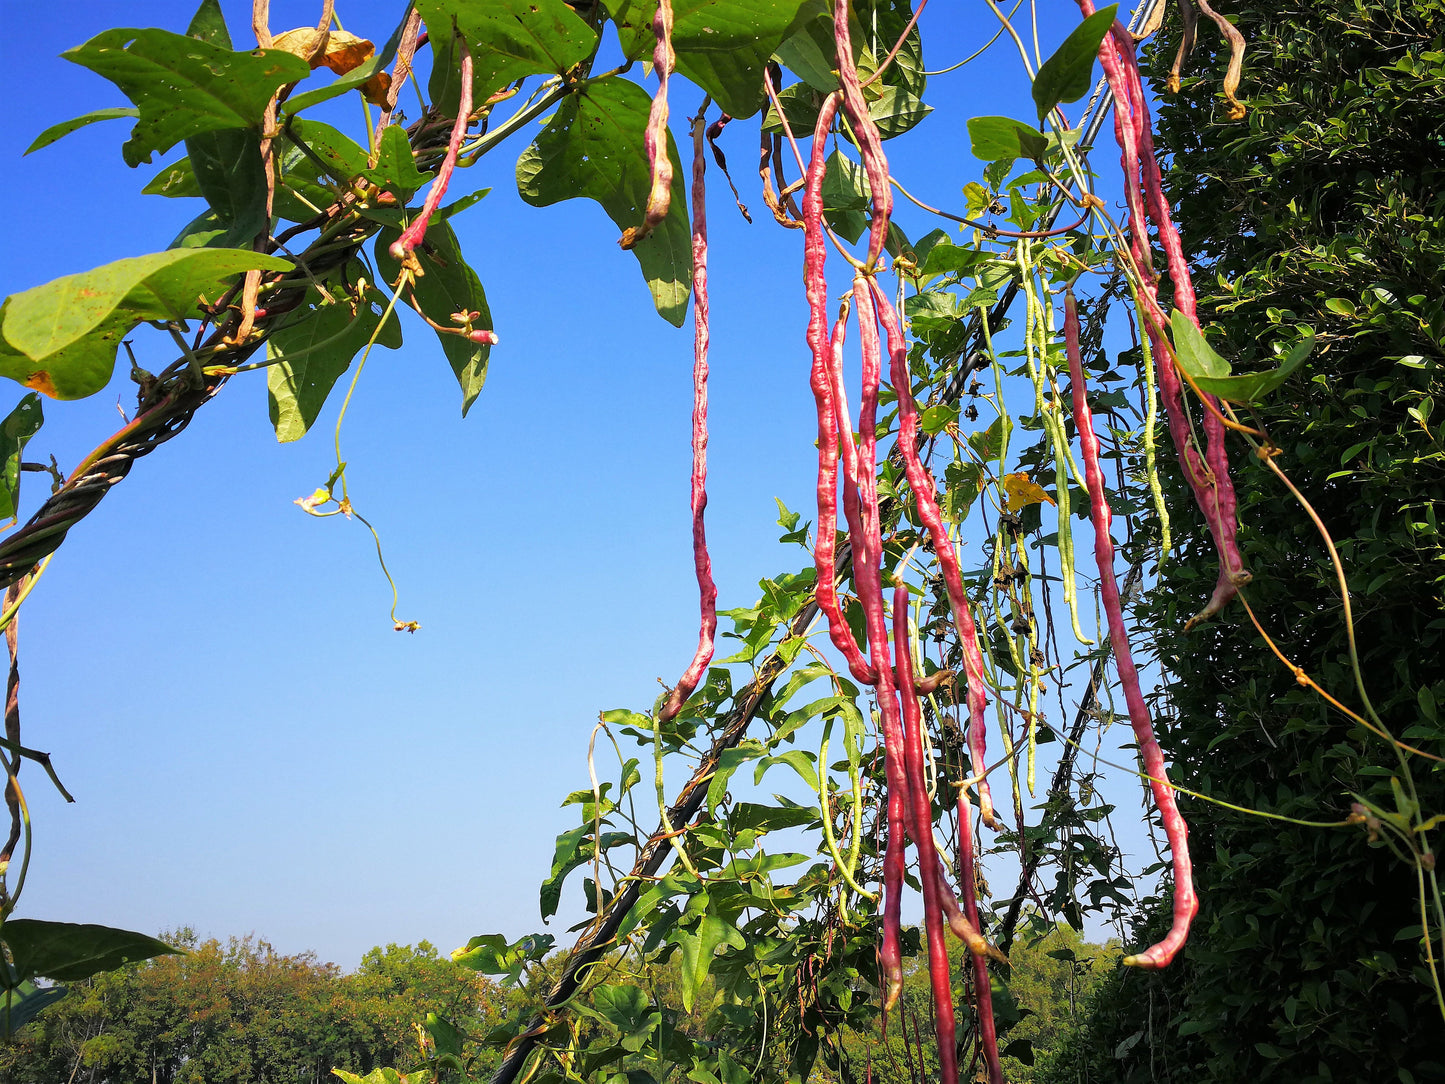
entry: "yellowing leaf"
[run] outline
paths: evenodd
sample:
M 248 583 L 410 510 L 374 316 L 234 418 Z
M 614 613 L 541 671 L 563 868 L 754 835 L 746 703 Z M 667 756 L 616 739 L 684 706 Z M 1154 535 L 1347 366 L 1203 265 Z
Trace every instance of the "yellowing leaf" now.
M 391 75 L 384 71 L 379 71 L 361 85 L 361 92 L 366 101 L 375 106 L 385 109 L 389 104 L 389 93 L 391 85 Z
M 1005 475 L 1000 482 L 1006 495 L 1006 507 L 1009 512 L 1015 512 L 1029 505 L 1045 502 L 1053 506 L 1056 502 L 1049 497 L 1042 487 L 1032 481 L 1027 473 L 1020 472 Z
M 366 62 L 374 53 L 373 43 L 348 32 L 318 30 L 313 27 L 303 27 L 282 33 L 273 39 L 273 47 L 305 59 L 312 69 L 325 66 L 339 75 L 344 75 Z

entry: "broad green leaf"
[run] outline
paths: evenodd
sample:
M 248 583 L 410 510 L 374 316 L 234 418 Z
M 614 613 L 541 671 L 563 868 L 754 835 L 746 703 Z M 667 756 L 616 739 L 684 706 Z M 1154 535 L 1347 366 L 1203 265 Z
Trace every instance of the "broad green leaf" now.
M 412 5 L 407 3 L 392 35 L 381 51 L 351 71 L 335 79 L 331 84 L 288 97 L 282 106 L 285 112 L 293 116 L 311 106 L 361 87 L 389 65 L 395 57 L 406 22 L 406 14 Z
M 779 92 L 778 97 L 789 126 L 796 137 L 800 138 L 811 133 L 815 128 L 825 95 L 804 82 L 800 82 L 785 88 Z M 775 109 L 769 104 L 762 127 L 769 132 L 782 131 L 783 127 Z
M 814 790 L 818 789 L 819 782 L 814 763 L 816 759 L 815 754 L 802 750 L 792 750 L 766 758 L 757 765 L 754 774 L 754 782 L 758 784 L 770 768 L 779 763 L 785 764 L 790 767 Z
M 236 247 L 230 225 L 212 210 L 208 208 L 186 224 L 167 247 L 171 250 L 212 248 L 219 249 L 232 249 Z
M 139 109 L 139 119 L 121 153 L 129 166 L 150 162 L 154 152 L 166 152 L 178 142 L 203 132 L 232 128 L 259 128 L 267 103 L 281 86 L 305 78 L 310 70 L 305 60 L 280 50 L 257 50 L 250 53 L 234 52 L 197 39 L 157 29 L 112 28 L 61 55 L 114 82 Z
M 127 117 L 134 118 L 139 117 L 139 111 L 129 106 L 96 110 L 51 126 L 40 133 L 23 153 L 25 155 L 54 143 L 65 136 L 81 128 L 100 121 Z
M 540 891 L 541 914 L 544 920 L 554 915 L 558 908 L 562 886 L 568 874 L 592 857 L 592 848 L 590 844 L 591 824 L 583 824 L 560 834 L 556 839 L 554 857 L 549 877 L 542 885 Z
M 377 165 L 362 171 L 362 175 L 383 189 L 388 190 L 404 205 L 408 200 L 431 179 L 417 169 L 409 140 L 402 125 L 391 125 L 384 131 L 380 143 Z
M 219 249 L 169 251 L 124 259 L 84 273 L 64 277 L 9 297 L 0 308 L 0 374 L 57 399 L 76 399 L 95 393 L 109 382 L 120 340 L 142 321 L 187 319 L 196 316 L 199 295 L 217 296 L 233 276 L 251 269 L 283 271 L 293 267 L 288 261 L 250 251 Z
M 15 971 L 21 979 L 43 977 L 62 982 L 78 981 L 103 971 L 113 970 L 127 963 L 169 954 L 182 954 L 183 950 L 143 934 L 92 924 L 81 924 L 25 919 L 9 919 L 0 928 L 0 938 L 8 949 Z
M 555 943 L 555 938 L 545 934 L 529 934 L 509 944 L 502 934 L 475 936 L 468 943 L 451 954 L 452 962 L 483 974 L 503 976 L 501 983 L 505 986 L 514 985 L 520 978 L 527 964 L 544 958 Z
M 970 445 L 984 462 L 999 461 L 1006 453 L 1012 422 L 1005 414 L 998 418 L 984 431 L 972 433 L 967 439 Z
M 766 746 L 754 739 L 745 739 L 736 746 L 723 750 L 719 757 L 717 767 L 710 782 L 707 797 L 707 807 L 710 814 L 714 813 L 726 794 L 730 779 L 741 765 L 766 754 Z
M 331 126 L 315 120 L 293 119 L 283 129 L 283 137 L 300 149 L 309 150 L 315 157 L 310 160 L 314 168 L 319 162 L 325 163 L 326 170 L 337 183 L 344 185 L 364 172 L 370 166 L 368 152 L 352 139 Z
M 967 124 L 973 155 L 985 161 L 997 161 L 1021 158 L 1037 158 L 1047 151 L 1047 138 L 1034 127 L 1007 117 L 990 116 L 970 119 Z
M 635 1053 L 643 1047 L 652 1033 L 662 1022 L 662 1013 L 653 1008 L 648 994 L 641 988 L 627 984 L 610 985 L 606 984 L 593 989 L 591 1006 L 578 1006 L 579 1010 L 608 1022 L 621 1032 L 620 1044 L 624 1050 Z
M 449 1020 L 432 1011 L 425 1015 L 424 1027 L 433 1042 L 437 1054 L 460 1057 L 463 1052 L 464 1034 Z
M 234 47 L 218 0 L 202 0 L 186 32 L 187 36 L 198 39 L 228 50 Z
M 776 58 L 789 70 L 797 75 L 809 86 L 825 94 L 838 89 L 838 82 L 834 28 L 831 11 L 800 20 L 798 25 L 780 43 L 775 51 Z
M 184 142 L 198 189 L 227 232 L 215 247 L 242 248 L 249 246 L 256 236 L 268 228 L 266 172 L 261 155 L 259 133 L 248 129 L 230 129 L 198 134 Z
M 868 225 L 868 216 L 864 213 L 871 207 L 870 190 L 865 171 L 861 164 L 835 150 L 829 157 L 821 194 L 828 223 L 838 234 L 851 243 L 856 242 Z
M 518 79 L 535 74 L 560 75 L 592 54 L 597 34 L 561 0 L 418 0 L 417 7 L 429 31 L 435 61 L 431 91 L 434 103 L 449 115 L 455 115 L 456 103 L 450 91 L 439 95 L 438 76 L 454 84 L 458 63 L 454 56 L 454 23 L 472 50 L 474 98 L 478 105 L 497 90 Z
M 338 284 L 330 288 L 335 301 L 328 305 L 314 288 L 308 293 L 308 306 L 311 314 L 274 332 L 268 340 L 268 358 L 274 362 L 266 369 L 270 416 L 279 442 L 291 442 L 303 436 L 315 421 L 337 380 L 350 366 L 355 356 L 364 348 L 386 312 L 387 299 L 378 291 L 369 288 L 363 301 L 347 296 Z M 395 350 L 403 344 L 398 315 L 392 313 L 377 336 L 377 343 Z
M 43 412 L 39 396 L 33 393 L 25 395 L 0 425 L 0 519 L 14 519 L 17 513 L 22 454 L 26 445 L 43 423 Z
M 894 86 L 884 86 L 880 97 L 869 103 L 869 113 L 875 124 L 882 139 L 890 139 L 911 130 L 932 111 L 932 107 L 925 104 L 917 97 L 905 89 Z
M 416 303 L 430 319 L 443 326 L 457 326 L 451 315 L 462 311 L 480 313 L 473 320 L 474 329 L 492 330 L 492 319 L 480 278 L 465 261 L 456 235 L 448 224 L 434 219 L 428 228 L 425 245 L 414 253 L 424 273 L 412 286 Z M 462 334 L 436 333 L 462 392 L 462 413 L 464 417 L 485 383 L 491 345 L 473 342 Z M 401 267 L 388 250 L 400 233 L 388 228 L 379 233 L 374 251 L 376 265 L 385 282 L 396 283 Z
M 975 272 L 977 268 L 991 259 L 991 254 L 972 247 L 958 246 L 949 241 L 940 241 L 930 249 L 923 265 L 923 270 L 926 275 L 956 274 L 970 274 Z
M 691 1012 L 695 1000 L 710 970 L 717 951 L 726 944 L 741 949 L 746 945 L 743 935 L 730 923 L 713 913 L 704 913 L 696 927 L 674 929 L 666 940 L 679 946 L 682 977 L 682 997 L 685 1010 Z
M 762 79 L 765 66 L 792 27 L 804 0 L 674 0 L 672 43 L 677 56 L 677 71 L 708 92 L 724 111 L 736 118 L 752 117 L 765 102 Z M 651 58 L 655 40 L 651 26 L 656 5 L 648 0 L 603 0 L 618 30 L 623 50 L 630 59 Z
M 1286 352 L 1278 367 L 1264 372 L 1232 375 L 1228 362 L 1221 358 L 1210 348 L 1191 321 L 1176 310 L 1170 320 L 1179 365 L 1192 377 L 1201 390 L 1236 403 L 1250 403 L 1257 402 L 1279 387 L 1308 357 L 1315 345 L 1313 332 L 1307 332 L 1305 337 Z
M 1115 20 L 1118 5 L 1114 4 L 1095 12 L 1074 29 L 1060 46 L 1040 67 L 1033 83 L 1032 92 L 1041 125 L 1057 104 L 1075 102 L 1090 90 L 1093 66 L 1101 43 Z
M 69 990 L 65 986 L 54 986 L 42 989 L 29 980 L 24 980 L 15 988 L 0 991 L 0 1039 L 11 1039 L 17 1031 L 37 1015 L 41 1010 L 63 998 Z
M 181 158 L 175 162 L 165 166 L 143 187 L 142 193 L 172 198 L 191 197 L 202 197 L 202 193 L 194 171 L 188 158 Z
M 652 99 L 637 84 L 615 77 L 601 79 L 566 99 L 546 128 L 518 160 L 516 176 L 521 198 L 537 207 L 576 197 L 588 197 L 600 203 L 620 230 L 641 223 L 651 179 L 643 140 Z M 683 174 L 673 139 L 668 135 L 668 152 L 674 168 L 669 215 L 633 249 L 660 315 L 677 327 L 683 324 L 691 285 L 691 242 Z
M 1221 357 L 1208 345 L 1198 327 L 1182 312 L 1175 310 L 1171 315 L 1170 322 L 1176 357 L 1180 366 L 1192 377 L 1216 378 L 1229 376 L 1231 371 L 1229 363 Z

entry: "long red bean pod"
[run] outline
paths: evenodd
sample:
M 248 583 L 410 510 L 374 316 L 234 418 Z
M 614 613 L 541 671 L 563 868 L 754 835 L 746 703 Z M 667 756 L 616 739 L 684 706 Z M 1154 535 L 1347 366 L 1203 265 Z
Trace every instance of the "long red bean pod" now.
M 899 433 L 897 444 L 903 455 L 906 475 L 922 520 L 930 534 L 954 617 L 964 661 L 970 719 L 968 738 L 973 774 L 979 779 L 978 790 L 983 822 L 993 829 L 998 827 L 989 786 L 986 777 L 986 687 L 981 649 L 976 624 L 963 585 L 960 564 L 937 503 L 935 482 L 917 454 L 919 419 L 908 369 L 906 340 L 898 315 L 884 292 L 874 282 L 871 292 L 884 326 L 890 358 L 890 376 L 899 405 Z M 865 320 L 860 306 L 859 321 Z
M 671 42 L 673 19 L 671 0 L 658 0 L 652 26 L 655 37 L 653 63 L 660 82 L 651 105 L 644 143 L 651 172 L 651 184 L 641 226 L 627 228 L 618 242 L 623 249 L 630 249 L 651 233 L 654 228 L 666 218 L 669 211 L 673 171 L 668 149 L 668 80 L 677 60 Z
M 904 762 L 910 829 L 916 846 L 924 898 L 924 915 L 941 1084 L 957 1084 L 955 1011 L 952 996 L 950 968 L 938 873 L 940 865 L 932 830 L 932 804 L 927 793 L 921 732 L 921 712 L 913 680 L 913 665 L 909 645 L 909 591 L 901 581 L 895 585 L 893 620 L 896 680 L 901 705 Z
M 1214 538 L 1220 562 L 1219 578 L 1208 604 L 1191 620 L 1191 625 L 1218 613 L 1251 577 L 1243 562 L 1237 541 L 1236 498 L 1229 469 L 1224 428 L 1217 415 L 1218 401 L 1206 394 L 1204 457 L 1194 446 L 1183 401 L 1182 382 L 1176 368 L 1172 349 L 1162 334 L 1167 321 L 1158 303 L 1149 256 L 1147 222 L 1153 220 L 1165 255 L 1178 309 L 1198 328 L 1195 297 L 1183 247 L 1162 190 L 1162 180 L 1152 138 L 1151 123 L 1131 34 L 1116 20 L 1109 37 L 1100 44 L 1099 57 L 1115 99 L 1115 130 L 1121 149 L 1130 217 L 1131 247 L 1140 272 L 1145 325 L 1159 365 L 1159 378 L 1171 435 L 1182 468 Z M 1095 11 L 1091 0 L 1078 0 L 1086 17 Z
M 692 229 L 693 284 L 695 341 L 694 345 L 691 497 L 693 551 L 700 601 L 699 643 L 692 661 L 670 694 L 660 713 L 659 722 L 674 718 L 696 687 L 712 658 L 717 624 L 716 604 L 717 590 L 711 574 L 711 562 L 706 540 L 705 523 L 708 431 L 709 311 L 707 263 L 708 253 L 705 190 L 706 163 L 703 148 L 703 121 L 701 113 L 693 122 Z
M 972 956 L 975 984 L 975 1005 L 978 1024 L 979 1044 L 983 1052 L 988 1074 L 989 1084 L 1006 1084 L 999 1057 L 996 1025 L 993 1013 L 991 988 L 986 955 L 973 951 Z M 975 867 L 972 810 L 966 788 L 960 787 L 958 800 L 959 866 L 960 884 L 964 914 L 977 929 L 978 919 L 975 880 Z
M 901 923 L 901 897 L 906 869 L 905 836 L 904 823 L 906 817 L 904 789 L 901 781 L 894 778 L 896 772 L 885 764 L 888 788 L 886 807 L 888 836 L 885 850 L 883 888 L 883 925 L 878 954 L 884 985 L 884 1013 L 891 1011 L 901 994 L 903 980 L 900 943 Z
M 1155 736 L 1131 651 L 1114 571 L 1114 548 L 1110 533 L 1111 515 L 1099 460 L 1099 445 L 1086 393 L 1079 343 L 1079 324 L 1075 300 L 1071 290 L 1065 297 L 1065 341 L 1070 371 L 1075 423 L 1079 435 L 1095 535 L 1095 556 L 1100 578 L 1101 597 L 1108 621 L 1111 644 L 1139 751 L 1170 847 L 1174 874 L 1173 923 L 1166 937 L 1140 954 L 1126 957 L 1123 963 L 1146 968 L 1163 968 L 1173 959 L 1186 940 L 1191 921 L 1198 910 L 1187 838 L 1187 826 L 1179 811 L 1167 775 L 1163 755 Z
M 892 208 L 892 197 L 888 166 L 876 125 L 872 119 L 861 88 L 854 60 L 849 28 L 849 0 L 835 0 L 834 19 L 839 81 L 843 97 L 843 110 L 858 144 L 865 172 L 869 182 L 873 207 L 870 225 L 870 237 L 866 267 L 873 267 L 881 255 L 887 235 Z
M 458 111 L 442 164 L 417 216 L 390 247 L 389 251 L 393 258 L 404 264 L 411 258 L 411 253 L 422 243 L 431 218 L 445 194 L 469 125 L 473 101 L 473 60 L 467 43 L 459 35 L 457 42 L 460 53 L 460 91 Z
M 807 340 L 812 356 L 811 382 L 817 405 L 819 434 L 818 523 L 815 542 L 816 598 L 828 621 L 830 639 L 844 656 L 855 679 L 868 685 L 876 682 L 876 671 L 865 657 L 842 613 L 835 590 L 835 543 L 839 442 L 843 440 L 845 460 L 845 487 L 850 488 L 845 503 L 851 533 L 858 535 L 861 525 L 855 522 L 857 502 L 855 485 L 856 458 L 850 425 L 839 426 L 839 416 L 847 417 L 843 388 L 835 387 L 834 370 L 840 368 L 846 315 L 839 320 L 839 328 L 830 339 L 828 321 L 828 294 L 826 274 L 826 238 L 824 234 L 822 185 L 826 171 L 826 136 L 839 102 L 836 96 L 828 96 L 818 117 L 803 204 L 805 289 L 809 307 Z

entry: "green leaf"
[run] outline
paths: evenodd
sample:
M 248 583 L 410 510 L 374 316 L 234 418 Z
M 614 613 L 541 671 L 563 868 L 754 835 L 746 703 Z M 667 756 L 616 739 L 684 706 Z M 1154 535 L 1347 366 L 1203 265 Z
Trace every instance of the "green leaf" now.
M 234 47 L 218 0 L 202 0 L 186 32 L 187 36 L 198 39 L 228 50 Z
M 430 177 L 417 170 L 411 146 L 402 125 L 392 125 L 385 130 L 381 140 L 377 165 L 373 168 L 364 169 L 361 174 L 384 190 L 388 190 L 404 205 L 416 192 L 426 185 Z
M 1046 137 L 1034 127 L 1007 117 L 991 116 L 970 119 L 967 124 L 973 154 L 982 160 L 991 162 L 1021 158 L 1037 158 L 1045 153 L 1048 145 Z
M 875 124 L 882 139 L 890 139 L 911 130 L 934 110 L 919 98 L 903 88 L 886 85 L 877 99 L 869 103 L 869 113 Z
M 1217 354 L 1207 343 L 1198 327 L 1182 311 L 1176 310 L 1171 314 L 1171 331 L 1178 363 L 1189 375 L 1197 379 L 1201 377 L 1211 378 L 1226 377 L 1230 375 L 1230 364 Z
M 43 977 L 62 982 L 78 981 L 103 971 L 113 970 L 127 963 L 169 954 L 180 954 L 184 951 L 143 934 L 92 924 L 81 924 L 25 919 L 9 919 L 0 928 L 0 938 L 9 950 L 14 969 L 21 979 Z
M 1251 403 L 1258 402 L 1281 385 L 1306 359 L 1314 348 L 1314 337 L 1311 331 L 1305 338 L 1286 353 L 1278 367 L 1263 372 L 1219 377 L 1196 376 L 1195 380 L 1202 390 L 1236 403 Z
M 685 1010 L 690 1012 L 708 974 L 717 951 L 726 944 L 741 949 L 747 944 L 741 933 L 730 923 L 711 912 L 703 914 L 697 927 L 673 930 L 666 940 L 679 946 L 682 977 L 682 998 Z
M 826 94 L 838 89 L 838 82 L 834 28 L 831 12 L 808 18 L 782 41 L 775 50 L 776 57 L 786 68 L 797 75 L 812 88 Z
M 314 167 L 318 164 L 316 159 L 325 164 L 327 172 L 337 183 L 345 185 L 369 168 L 369 157 L 366 151 L 352 139 L 331 126 L 314 120 L 292 119 L 283 129 L 284 138 L 299 148 L 303 146 L 316 156 L 310 161 Z
M 923 270 L 926 275 L 957 274 L 973 274 L 979 266 L 988 262 L 992 257 L 990 253 L 971 247 L 959 246 L 947 241 L 940 241 L 930 249 L 924 261 Z
M 250 53 L 234 52 L 203 41 L 157 29 L 114 28 L 61 55 L 113 81 L 139 109 L 139 119 L 121 153 L 130 167 L 151 161 L 153 152 L 166 152 L 178 142 L 203 132 L 231 128 L 259 128 L 268 102 L 281 86 L 305 78 L 311 70 L 305 61 L 282 50 L 257 50 Z
M 17 987 L 0 992 L 0 1038 L 11 1039 L 17 1031 L 37 1015 L 41 1010 L 63 998 L 69 990 L 65 986 L 54 986 L 42 989 L 28 979 L 19 983 Z
M 824 98 L 823 94 L 807 84 L 800 82 L 783 89 L 778 96 L 785 117 L 794 135 L 800 138 L 814 130 Z M 763 123 L 764 131 L 779 132 L 784 129 L 775 109 L 769 104 Z
M 727 792 L 728 784 L 732 776 L 741 765 L 766 754 L 766 748 L 760 741 L 748 739 L 741 742 L 736 746 L 723 750 L 718 759 L 718 763 L 709 785 L 707 796 L 707 806 L 709 814 L 713 814 Z
M 473 320 L 473 328 L 491 331 L 493 324 L 483 287 L 474 270 L 465 262 L 458 239 L 449 224 L 434 219 L 428 228 L 425 245 L 414 252 L 424 274 L 412 286 L 414 297 L 422 312 L 441 326 L 457 326 L 451 314 L 465 311 L 480 313 Z M 462 413 L 464 418 L 483 386 L 486 378 L 491 345 L 473 342 L 462 334 L 436 332 L 462 392 Z M 388 229 L 379 233 L 373 254 L 378 271 L 386 281 L 395 283 L 400 273 L 400 266 L 388 249 L 399 236 L 399 231 Z
M 26 445 L 43 423 L 43 412 L 39 396 L 33 393 L 26 394 L 0 425 L 0 519 L 15 519 L 18 510 L 22 452 Z
M 386 311 L 387 299 L 378 291 L 369 288 L 363 301 L 347 296 L 338 284 L 332 287 L 333 302 L 328 304 L 314 288 L 308 293 L 309 316 L 275 331 L 268 340 L 268 358 L 276 363 L 267 367 L 267 382 L 270 416 L 279 442 L 291 442 L 305 435 L 316 419 L 334 385 L 371 338 Z M 391 314 L 375 340 L 379 344 L 395 350 L 403 344 L 398 316 Z
M 998 417 L 985 431 L 972 433 L 968 438 L 968 442 L 977 454 L 986 462 L 999 460 L 1006 452 L 1012 424 L 1007 415 Z
M 126 117 L 135 118 L 139 116 L 139 111 L 131 107 L 114 107 L 93 111 L 51 126 L 41 132 L 23 153 L 25 155 L 54 143 L 65 136 L 81 128 L 100 121 Z
M 535 206 L 545 206 L 575 197 L 588 197 L 600 203 L 620 230 L 641 223 L 651 180 L 643 141 L 652 99 L 637 84 L 615 77 L 601 79 L 566 99 L 546 128 L 518 160 L 516 175 L 521 198 Z M 673 139 L 668 135 L 668 152 L 674 168 L 669 215 L 633 249 L 660 315 L 675 326 L 683 325 L 691 284 L 691 243 L 682 170 Z
M 124 259 L 81 274 L 67 276 L 9 297 L 0 308 L 0 374 L 57 399 L 76 399 L 95 393 L 109 382 L 120 340 L 142 321 L 190 319 L 197 315 L 196 301 L 201 294 L 216 296 L 233 276 L 251 269 L 283 271 L 293 267 L 288 261 L 250 251 L 219 249 L 169 251 Z
M 417 7 L 430 32 L 435 61 L 431 89 L 434 104 L 451 117 L 457 110 L 454 90 L 438 94 L 439 85 L 448 80 L 455 87 L 459 64 L 454 55 L 453 21 L 472 50 L 474 97 L 479 106 L 492 93 L 525 76 L 539 74 L 561 75 L 590 55 L 597 40 L 596 33 L 561 0 L 418 0 Z
M 754 783 L 760 783 L 762 778 L 770 768 L 779 763 L 789 765 L 815 792 L 819 786 L 817 773 L 814 766 L 815 754 L 802 750 L 792 750 L 766 758 L 757 765 L 754 775 Z
M 1095 11 L 1074 29 L 1060 46 L 1040 67 L 1033 83 L 1032 92 L 1041 125 L 1057 104 L 1075 102 L 1090 90 L 1093 66 L 1101 43 L 1115 20 L 1118 4 Z
M 202 197 L 202 193 L 189 158 L 181 158 L 175 162 L 165 166 L 143 187 L 142 194 L 158 195 L 169 198 L 194 197 Z
M 652 1007 L 648 994 L 641 988 L 626 984 L 598 986 L 592 991 L 592 1006 L 579 1006 L 580 1010 L 610 1023 L 621 1032 L 620 1044 L 624 1050 L 636 1053 L 644 1046 L 652 1033 L 662 1023 L 662 1013 Z
M 543 959 L 555 943 L 555 938 L 545 934 L 526 935 L 509 944 L 502 934 L 475 936 L 466 945 L 451 954 L 452 962 L 483 974 L 503 976 L 501 983 L 505 986 L 514 985 L 520 978 L 527 964 Z
M 438 1055 L 450 1055 L 460 1058 L 463 1054 L 464 1034 L 449 1020 L 433 1012 L 426 1012 L 424 1026 L 426 1031 L 431 1038 Z
M 590 837 L 592 824 L 582 824 L 557 836 L 551 873 L 540 889 L 540 901 L 541 913 L 544 920 L 554 915 L 559 905 L 561 889 L 568 874 L 593 856 Z
M 677 56 L 677 72 L 703 88 L 727 114 L 740 119 L 753 116 L 765 102 L 762 79 L 767 62 L 789 34 L 804 0 L 674 0 L 672 43 Z M 651 27 L 656 5 L 648 0 L 603 0 L 618 30 L 624 52 L 631 60 L 651 56 L 655 41 Z
M 226 232 L 214 247 L 247 248 L 256 236 L 268 228 L 266 171 L 261 155 L 259 133 L 248 129 L 231 129 L 204 133 L 186 140 L 185 146 L 197 186 Z

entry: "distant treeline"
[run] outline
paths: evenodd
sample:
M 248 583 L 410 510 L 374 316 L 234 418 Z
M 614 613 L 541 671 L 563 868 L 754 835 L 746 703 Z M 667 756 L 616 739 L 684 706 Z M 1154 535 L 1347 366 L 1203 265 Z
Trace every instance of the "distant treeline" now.
M 285 957 L 255 937 L 202 941 L 185 929 L 162 937 L 190 951 L 105 973 L 74 987 L 0 1048 L 0 1084 L 334 1084 L 333 1068 L 365 1075 L 382 1066 L 406 1072 L 425 1065 L 430 1052 L 422 1025 L 430 1012 L 451 1022 L 464 1037 L 466 1073 L 442 1072 L 441 1081 L 485 1080 L 501 1054 L 485 1040 L 498 1025 L 533 1011 L 561 960 L 560 953 L 533 970 L 517 988 L 509 989 L 453 963 L 430 945 L 374 947 L 351 974 L 308 953 Z M 1002 1023 L 1009 1023 L 1009 1080 L 1029 1084 L 1036 1056 L 1042 1063 L 1105 973 L 1117 965 L 1118 947 L 1089 944 L 1065 926 L 1031 943 L 1022 939 L 1013 948 L 1012 998 L 1001 999 Z M 833 1038 L 844 1052 L 845 1078 L 891 1084 L 931 1078 L 936 1069 L 932 1049 L 920 1049 L 917 1036 L 930 1033 L 927 969 L 915 955 L 906 974 L 904 993 L 886 1034 L 847 1031 Z M 633 961 L 614 959 L 603 965 L 643 989 L 678 1031 L 705 1043 L 708 1021 L 722 996 L 708 986 L 690 1014 L 681 1011 L 679 970 L 674 960 L 633 970 Z M 630 1080 L 653 1079 L 641 1052 L 609 1067 L 599 1080 L 622 1070 Z M 605 1030 L 611 1025 L 591 1013 L 579 1026 Z M 837 1080 L 820 1065 L 813 1076 L 818 1084 Z M 871 999 L 876 993 L 864 984 L 858 996 Z M 768 1066 L 767 1052 L 759 1052 L 758 1067 Z

